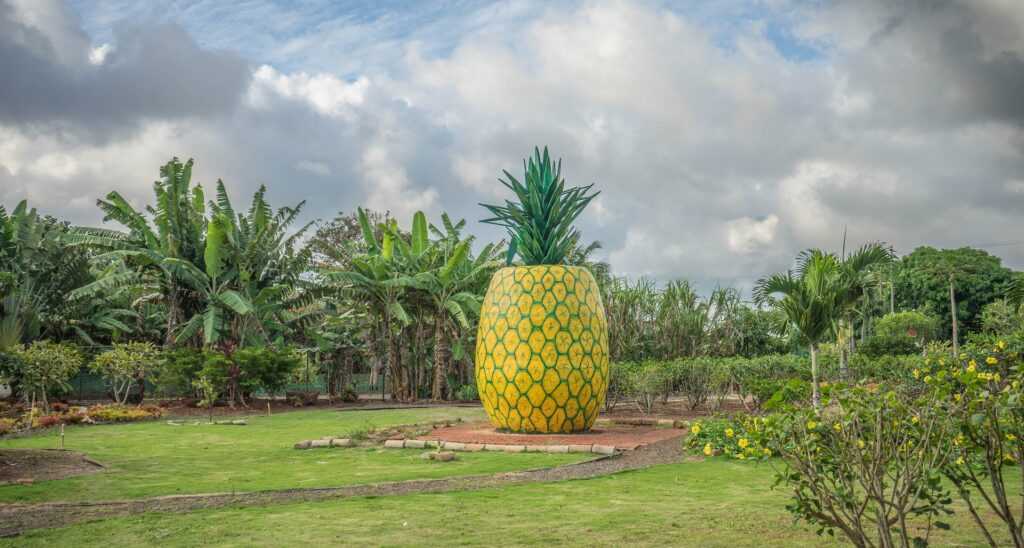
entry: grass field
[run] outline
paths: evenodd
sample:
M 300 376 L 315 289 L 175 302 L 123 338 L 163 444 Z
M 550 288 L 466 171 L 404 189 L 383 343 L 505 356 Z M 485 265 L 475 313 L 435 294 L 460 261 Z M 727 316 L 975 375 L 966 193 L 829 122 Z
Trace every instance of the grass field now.
M 825 546 L 842 544 L 816 535 L 807 525 L 795 525 L 785 509 L 787 492 L 772 489 L 773 473 L 768 465 L 715 459 L 668 465 L 596 479 L 515 486 L 469 492 L 353 499 L 252 508 L 208 510 L 186 514 L 153 514 L 95 522 L 62 529 L 37 531 L 16 539 L 0 542 L 0 546 L 120 546 L 143 545 L 177 546 L 390 545 L 465 545 L 690 546 Z M 982 541 L 962 511 L 953 516 L 953 530 L 932 536 L 933 546 L 978 546 Z
M 72 427 L 66 428 L 66 448 L 85 453 L 108 467 L 101 473 L 27 485 L 0 486 L 0 502 L 107 500 L 190 493 L 235 492 L 304 487 L 319 487 L 491 473 L 574 462 L 590 456 L 577 455 L 479 453 L 465 454 L 456 462 L 442 463 L 420 459 L 421 451 L 372 448 L 296 450 L 291 447 L 295 442 L 330 435 L 341 435 L 368 428 L 458 418 L 483 419 L 483 410 L 470 408 L 427 408 L 402 410 L 362 411 L 313 410 L 249 417 L 247 426 L 198 425 L 172 426 L 163 421 L 118 425 Z M 55 448 L 56 432 L 51 430 L 34 437 L 0 441 L 0 447 Z

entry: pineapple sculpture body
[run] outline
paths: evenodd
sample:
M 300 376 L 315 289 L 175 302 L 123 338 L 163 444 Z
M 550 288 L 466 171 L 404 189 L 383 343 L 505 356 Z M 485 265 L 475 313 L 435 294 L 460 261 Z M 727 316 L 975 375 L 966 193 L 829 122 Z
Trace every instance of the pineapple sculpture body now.
M 491 421 L 496 427 L 516 432 L 563 433 L 585 431 L 593 425 L 604 402 L 608 376 L 607 327 L 605 315 L 597 285 L 591 273 L 585 268 L 559 265 L 504 267 L 493 276 L 482 307 L 476 349 L 476 379 L 481 401 Z
M 571 224 L 596 194 L 587 194 L 592 186 L 565 188 L 560 162 L 552 164 L 546 148 L 542 155 L 538 148 L 528 163 L 524 162 L 525 177 L 522 183 L 506 171 L 502 183 L 516 194 L 518 202 L 506 201 L 504 206 L 484 205 L 495 217 L 483 221 L 505 227 L 511 235 L 506 267 L 494 273 L 481 308 L 476 351 L 476 380 L 482 404 L 494 427 L 514 432 L 567 433 L 586 431 L 593 425 L 605 400 L 608 378 L 608 347 L 606 317 L 597 283 L 587 267 L 563 265 L 568 254 L 578 244 L 579 234 Z M 523 266 L 510 266 L 516 254 L 523 260 Z

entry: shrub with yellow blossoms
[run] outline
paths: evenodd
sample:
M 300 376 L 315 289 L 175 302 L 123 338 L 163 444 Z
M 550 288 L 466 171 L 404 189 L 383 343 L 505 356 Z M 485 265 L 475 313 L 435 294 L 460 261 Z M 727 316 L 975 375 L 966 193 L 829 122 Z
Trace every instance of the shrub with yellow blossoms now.
M 689 426 L 689 431 L 684 443 L 685 447 L 696 454 L 702 454 L 706 456 L 722 456 L 742 460 L 767 458 L 772 456 L 772 451 L 760 443 L 763 430 L 764 418 L 745 415 L 738 415 L 733 417 L 714 418 L 692 422 Z

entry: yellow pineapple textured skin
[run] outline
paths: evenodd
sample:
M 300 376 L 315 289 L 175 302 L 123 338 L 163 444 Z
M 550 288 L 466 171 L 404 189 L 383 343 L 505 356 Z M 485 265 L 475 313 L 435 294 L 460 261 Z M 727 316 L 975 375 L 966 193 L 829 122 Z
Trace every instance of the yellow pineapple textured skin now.
M 476 349 L 476 380 L 483 406 L 494 426 L 514 432 L 567 433 L 586 431 L 593 425 L 605 400 L 608 375 L 608 347 L 606 318 L 597 283 L 586 268 L 557 265 L 503 267 L 492 278 L 482 306 Z

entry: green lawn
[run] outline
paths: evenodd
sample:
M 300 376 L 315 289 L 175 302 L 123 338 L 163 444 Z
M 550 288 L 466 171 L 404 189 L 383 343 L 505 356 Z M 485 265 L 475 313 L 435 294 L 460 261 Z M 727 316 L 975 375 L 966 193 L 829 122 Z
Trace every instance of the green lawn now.
M 120 546 L 143 545 L 177 546 L 388 545 L 544 545 L 548 544 L 658 546 L 818 546 L 834 544 L 805 525 L 795 525 L 784 508 L 787 492 L 771 489 L 773 474 L 767 465 L 717 459 L 663 466 L 596 479 L 516 486 L 470 492 L 353 499 L 252 508 L 208 510 L 185 514 L 153 514 L 95 522 L 62 529 L 32 532 L 0 546 Z M 953 516 L 953 531 L 932 538 L 934 546 L 979 546 L 981 540 L 962 511 Z
M 28 485 L 0 486 L 0 502 L 29 502 L 67 500 L 107 500 L 179 494 L 332 486 L 489 473 L 562 464 L 590 457 L 586 455 L 467 453 L 451 464 L 421 460 L 419 450 L 388 450 L 374 448 L 293 450 L 294 442 L 330 435 L 340 435 L 371 426 L 387 426 L 456 418 L 483 419 L 480 408 L 425 408 L 404 410 L 364 411 L 311 410 L 250 417 L 248 426 L 199 425 L 172 426 L 163 421 L 118 425 L 70 427 L 66 429 L 66 447 L 86 454 L 109 467 L 101 473 Z M 55 448 L 56 432 L 51 430 L 34 437 L 0 441 L 0 447 Z

